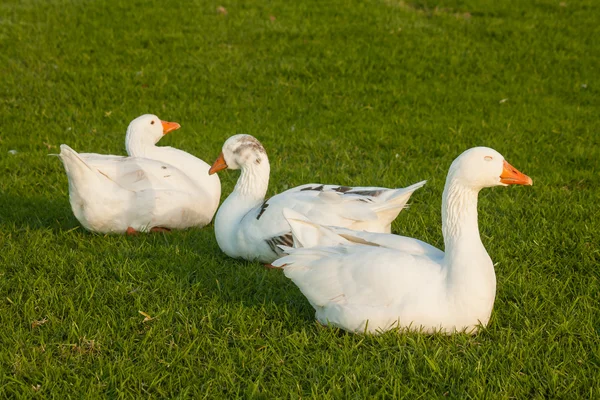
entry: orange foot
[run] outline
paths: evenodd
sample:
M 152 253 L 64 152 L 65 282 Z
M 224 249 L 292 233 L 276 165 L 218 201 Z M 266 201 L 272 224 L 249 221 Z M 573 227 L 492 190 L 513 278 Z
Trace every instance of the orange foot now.
M 172 229 L 160 227 L 154 227 L 149 231 L 154 232 L 170 232 L 171 230 Z
M 134 236 L 138 234 L 138 230 L 137 232 L 134 228 L 130 227 L 128 227 L 126 231 L 126 235 L 130 236 Z
M 271 264 L 264 264 L 264 267 L 270 269 L 281 269 L 280 267 L 276 267 Z

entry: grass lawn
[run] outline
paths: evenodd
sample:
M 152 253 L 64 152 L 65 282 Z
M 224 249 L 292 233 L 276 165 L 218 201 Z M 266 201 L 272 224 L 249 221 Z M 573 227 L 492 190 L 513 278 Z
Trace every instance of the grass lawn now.
M 448 397 L 461 398 L 600 398 L 600 211 L 600 3 L 595 0 L 492 0 L 242 1 L 2 0 L 0 14 L 0 397 L 299 398 Z M 498 291 L 490 325 L 475 337 L 387 333 L 380 336 L 360 336 L 318 326 L 309 303 L 281 271 L 263 269 L 262 264 L 231 260 L 219 251 L 212 227 L 134 237 L 92 235 L 81 227 L 70 210 L 66 175 L 58 158 L 46 156 L 65 142 L 78 151 L 123 154 L 125 130 L 130 120 L 146 112 L 182 124 L 182 128 L 160 142 L 191 152 L 210 163 L 218 156 L 223 141 L 234 133 L 250 133 L 263 142 L 270 156 L 272 171 L 269 195 L 306 182 L 399 187 L 427 179 L 428 185 L 414 194 L 411 209 L 400 214 L 392 230 L 442 247 L 440 204 L 446 172 L 452 160 L 469 146 L 484 145 L 500 151 L 512 165 L 533 178 L 535 186 L 487 189 L 479 197 L 481 237 L 496 266 Z M 233 189 L 238 172 L 220 173 L 224 198 Z

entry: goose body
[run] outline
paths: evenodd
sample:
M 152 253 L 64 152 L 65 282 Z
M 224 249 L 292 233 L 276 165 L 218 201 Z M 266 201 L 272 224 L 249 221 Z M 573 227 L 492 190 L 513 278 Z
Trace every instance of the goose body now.
M 268 158 L 262 145 L 251 135 L 235 135 L 225 142 L 222 153 L 210 169 L 213 173 L 226 168 L 242 170 L 234 190 L 222 204 L 215 218 L 215 232 L 217 241 L 222 251 L 231 257 L 270 263 L 283 254 L 278 245 L 291 245 L 292 239 L 290 227 L 283 215 L 283 209 L 288 208 L 297 211 L 322 224 L 376 232 L 391 232 L 391 223 L 405 206 L 412 193 L 426 182 L 421 182 L 407 188 L 395 189 L 376 187 L 350 187 L 337 185 L 307 184 L 290 189 L 265 200 L 265 196 L 268 186 L 270 168 Z
M 204 226 L 210 222 L 218 206 L 220 195 L 220 182 L 218 177 L 208 175 L 208 164 L 186 152 L 170 147 L 158 147 L 154 144 L 166 133 L 178 128 L 179 124 L 160 121 L 155 115 L 144 115 L 132 121 L 127 131 L 126 144 L 129 157 L 76 152 L 68 146 L 63 144 L 59 156 L 63 162 L 69 181 L 69 196 L 72 209 L 76 217 L 85 228 L 91 231 L 103 233 L 119 233 L 165 229 L 182 229 L 195 226 Z
M 438 331 L 449 333 L 460 331 L 475 333 L 480 325 L 485 326 L 489 320 L 495 299 L 496 279 L 493 264 L 480 239 L 477 218 L 477 198 L 480 188 L 513 184 L 532 185 L 532 180 L 509 165 L 499 153 L 492 149 L 479 147 L 468 150 L 455 160 L 448 173 L 442 201 L 442 227 L 445 245 L 445 252 L 411 238 L 393 239 L 375 235 L 368 238 L 362 234 L 320 226 L 290 211 L 286 212 L 297 248 L 284 248 L 288 254 L 272 264 L 277 267 L 283 267 L 285 275 L 297 285 L 315 309 L 317 321 L 357 333 L 378 333 L 396 327 L 428 333 Z

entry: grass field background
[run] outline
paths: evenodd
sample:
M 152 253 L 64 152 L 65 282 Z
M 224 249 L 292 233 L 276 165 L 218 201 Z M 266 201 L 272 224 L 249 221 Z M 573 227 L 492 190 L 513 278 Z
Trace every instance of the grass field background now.
M 348 1 L 131 1 L 3 0 L 0 9 L 0 397 L 298 398 L 441 397 L 468 398 L 598 398 L 600 394 L 600 312 L 599 308 L 600 226 L 600 3 L 595 1 L 393 0 Z M 82 229 L 69 208 L 67 181 L 61 162 L 50 155 L 64 142 L 79 151 L 124 154 L 124 132 L 130 120 L 146 112 L 183 125 L 159 144 L 179 147 L 211 163 L 218 156 L 223 140 L 235 133 L 250 133 L 262 141 L 270 157 L 272 169 L 269 195 L 306 182 L 401 187 L 427 178 L 428 185 L 414 194 L 411 209 L 400 214 L 392 230 L 442 247 L 440 204 L 446 172 L 452 160 L 469 146 L 484 145 L 500 151 L 511 164 L 533 178 L 534 187 L 497 188 L 481 192 L 479 205 L 481 237 L 497 267 L 498 291 L 490 325 L 475 337 L 387 333 L 380 336 L 353 335 L 316 325 L 311 306 L 281 271 L 265 270 L 260 264 L 231 260 L 218 250 L 212 227 L 134 237 L 93 235 Z M 238 173 L 222 173 L 223 199 L 233 189 Z

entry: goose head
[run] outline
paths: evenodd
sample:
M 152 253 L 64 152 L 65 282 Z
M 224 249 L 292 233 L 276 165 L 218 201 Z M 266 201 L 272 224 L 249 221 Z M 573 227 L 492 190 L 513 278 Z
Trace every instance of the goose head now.
M 477 190 L 488 187 L 501 186 L 506 186 L 514 184 L 523 185 L 533 185 L 532 179 L 519 171 L 507 162 L 501 154 L 495 150 L 487 147 L 476 147 L 467 150 L 454 160 L 450 168 L 447 180 L 459 183 L 463 186 Z
M 128 126 L 126 138 L 126 145 L 128 153 L 132 156 L 139 155 L 140 151 L 145 147 L 154 145 L 165 135 L 180 128 L 179 124 L 175 122 L 169 122 L 160 120 L 156 115 L 149 114 L 145 114 L 133 120 Z
M 230 169 L 234 170 L 239 169 L 245 170 L 249 168 L 260 166 L 268 166 L 268 160 L 266 152 L 263 146 L 257 139 L 250 135 L 244 134 L 239 134 L 233 136 L 226 140 L 222 148 L 222 152 L 209 170 L 209 174 L 213 174 L 224 169 Z
M 445 247 L 445 264 L 459 275 L 464 272 L 465 268 L 470 271 L 467 275 L 471 276 L 481 271 L 487 274 L 488 288 L 495 294 L 495 276 L 493 272 L 493 264 L 483 245 L 479 234 L 477 204 L 478 194 L 481 189 L 489 187 L 515 185 L 533 185 L 532 179 L 519 171 L 509 164 L 500 153 L 490 148 L 484 147 L 476 147 L 467 150 L 457 157 L 451 165 L 447 177 L 442 200 L 442 229 Z M 464 278 L 456 276 L 452 279 L 459 281 Z M 474 266 L 475 270 L 469 270 L 470 266 Z

